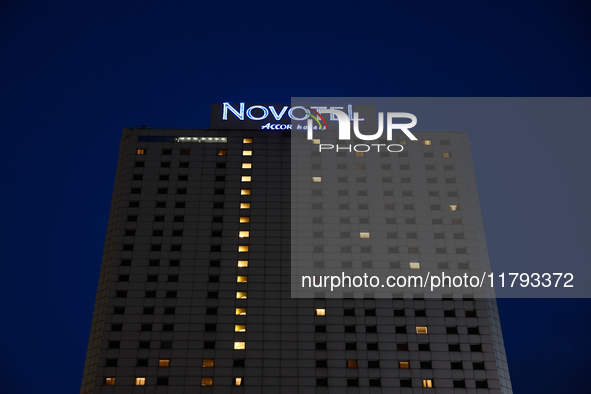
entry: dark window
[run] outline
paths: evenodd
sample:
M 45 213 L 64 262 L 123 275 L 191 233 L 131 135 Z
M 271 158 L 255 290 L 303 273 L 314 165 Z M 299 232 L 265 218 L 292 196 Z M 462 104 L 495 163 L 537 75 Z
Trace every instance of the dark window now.
M 473 362 L 473 369 L 476 370 L 485 370 L 485 366 L 484 362 Z
M 423 361 L 421 362 L 420 363 L 420 368 L 423 369 L 432 369 L 432 362 L 430 361 Z
M 354 387 L 360 386 L 359 385 L 359 380 L 356 378 L 352 379 L 347 379 L 347 386 Z
M 223 217 L 221 216 L 215 216 L 212 218 L 212 222 L 222 222 Z
M 214 204 L 214 209 L 223 209 L 224 205 L 224 203 L 222 202 L 217 202 L 215 203 Z
M 139 207 L 139 201 L 130 201 L 129 203 L 129 207 L 132 208 Z
M 137 215 L 128 215 L 127 217 L 127 221 L 134 222 L 136 222 L 138 217 Z
M 145 163 L 146 162 L 140 161 L 142 162 L 136 161 L 135 163 L 135 167 L 140 167 L 138 168 L 144 167 Z
M 151 246 L 151 251 L 161 251 L 161 245 L 157 245 L 153 244 Z
M 114 313 L 115 314 L 124 314 L 124 312 L 125 308 L 123 307 L 116 307 L 115 306 L 113 314 Z
M 466 310 L 465 312 L 465 316 L 468 317 L 477 317 L 477 314 L 475 310 Z
M 164 222 L 165 218 L 165 216 L 163 215 L 156 215 L 154 218 L 154 222 Z
M 374 309 L 366 309 L 365 312 L 365 316 L 376 316 L 376 310 Z
M 353 316 L 355 315 L 355 311 L 352 307 L 351 309 L 344 309 L 344 315 L 347 316 Z
M 455 317 L 455 310 L 444 310 L 444 317 Z
M 209 315 L 217 315 L 217 307 L 208 307 L 206 310 L 206 314 Z
M 177 291 L 167 291 L 166 294 L 166 298 L 177 298 Z
M 233 367 L 245 367 L 245 360 L 243 359 L 237 359 L 233 360 Z
M 208 332 L 215 332 L 216 330 L 216 324 L 205 324 L 205 331 Z
M 354 325 L 349 325 L 345 326 L 345 332 L 350 333 L 354 333 L 356 332 L 355 327 Z
M 174 222 L 183 222 L 184 220 L 184 216 L 174 216 Z
M 327 360 L 316 360 L 316 367 L 319 368 L 327 368 Z
M 380 361 L 378 360 L 372 360 L 368 361 L 368 368 L 380 368 Z
M 449 344 L 448 347 L 448 351 L 453 352 L 460 352 L 460 345 L 458 344 Z
M 381 381 L 378 377 L 378 379 L 369 379 L 369 386 L 372 387 L 381 387 Z
M 127 296 L 127 291 L 125 290 L 123 291 L 117 291 L 116 293 L 116 297 L 119 298 L 126 298 Z
M 357 350 L 357 348 L 356 343 L 346 343 L 345 345 L 346 350 Z
M 152 236 L 154 236 L 158 237 L 163 236 L 163 230 L 153 230 L 153 232 Z
M 130 275 L 119 275 L 118 280 L 121 282 L 128 282 L 130 277 Z
M 316 386 L 328 386 L 328 379 L 326 378 L 317 378 L 316 381 Z
M 147 349 L 150 348 L 150 341 L 140 341 L 139 344 L 139 348 L 141 349 L 145 349 L 143 348 Z
M 158 188 L 157 193 L 160 194 L 167 194 L 167 188 Z
M 226 163 L 216 163 L 216 168 L 226 168 Z
M 463 363 L 461 362 L 451 362 L 451 369 L 454 369 L 459 370 L 463 369 Z
M 172 236 L 182 236 L 183 234 L 183 230 L 173 230 L 172 232 Z
M 179 164 L 179 168 L 188 168 L 189 166 L 189 162 L 180 162 Z
M 479 329 L 479 327 L 468 327 L 468 334 L 471 335 L 478 335 L 480 334 Z
M 400 382 L 400 386 L 403 387 L 412 387 L 412 381 L 409 379 L 401 379 Z
M 326 342 L 316 342 L 315 345 L 316 350 L 326 350 L 327 346 Z
M 147 277 L 147 281 L 150 282 L 157 282 L 158 280 L 158 275 L 148 275 Z
M 415 310 L 415 316 L 420 317 L 426 317 L 426 310 L 422 309 L 424 310 Z
M 159 175 L 159 180 L 162 181 L 168 181 L 169 179 L 169 175 Z
M 486 380 L 482 381 L 477 381 L 479 380 L 475 381 L 476 385 L 476 388 L 488 388 L 488 382 Z
M 172 347 L 172 342 L 170 341 L 162 341 L 161 344 L 160 348 L 163 349 L 171 349 Z
M 178 282 L 179 275 L 178 277 L 178 275 L 168 275 L 168 282 Z
M 221 250 L 221 245 L 211 245 L 210 250 L 210 251 L 215 252 L 220 252 Z
M 406 326 L 396 326 L 395 329 L 395 333 L 401 334 L 403 333 L 407 333 L 407 329 Z
M 171 155 L 172 153 L 172 149 L 163 149 L 162 151 L 162 155 Z
M 458 328 L 456 327 L 446 327 L 446 334 L 458 334 Z
M 142 324 L 141 327 L 141 331 L 152 331 L 152 326 L 153 328 L 152 324 Z
M 168 385 L 169 379 L 168 377 L 159 377 L 158 376 L 156 385 Z
M 464 380 L 454 380 L 453 383 L 453 387 L 456 388 L 464 388 L 466 387 L 465 382 Z
M 397 344 L 397 351 L 408 351 L 408 344 L 404 343 L 401 343 Z
M 169 168 L 171 164 L 170 162 L 161 162 L 161 167 L 164 168 Z
M 210 267 L 220 267 L 220 261 L 218 260 L 210 260 Z
M 169 250 L 174 251 L 181 251 L 182 247 L 182 245 L 178 244 L 174 244 L 176 245 L 171 245 L 171 249 Z
M 366 332 L 369 333 L 377 333 L 377 326 L 366 326 Z
M 179 194 L 185 194 L 187 193 L 187 189 L 185 188 L 177 188 L 176 193 Z
M 217 299 L 218 297 L 218 292 L 216 291 L 212 291 L 208 292 L 207 298 L 213 299 Z
M 367 350 L 378 350 L 378 343 L 367 343 Z
M 394 316 L 401 317 L 401 316 L 405 316 L 405 310 L 403 309 L 399 309 L 401 310 L 394 310 Z
M 225 176 L 216 176 L 215 179 L 215 181 L 225 181 Z
M 120 342 L 118 341 L 109 341 L 108 348 L 111 349 L 119 349 L 120 347 Z
M 141 192 L 141 188 L 131 188 L 131 194 L 140 194 Z
M 136 362 L 136 366 L 140 367 L 144 367 L 148 366 L 148 359 L 137 359 Z
M 324 325 L 316 325 L 315 328 L 315 332 L 323 333 L 326 332 L 326 326 Z
M 172 315 L 175 314 L 175 307 L 166 307 L 164 311 L 164 314 L 168 315 Z
M 145 298 L 155 298 L 156 296 L 156 291 L 146 291 L 145 294 Z
M 155 308 L 153 307 L 144 307 L 143 309 L 143 313 L 146 314 L 154 314 Z
M 111 331 L 122 331 L 122 329 L 123 325 L 121 324 L 112 324 L 111 327 Z
M 215 341 L 207 341 L 205 342 L 204 343 L 204 349 L 215 349 Z
M 476 344 L 474 345 L 470 345 L 470 351 L 473 352 L 482 352 L 482 345 L 480 344 Z
M 188 175 L 179 175 L 178 177 L 178 181 L 187 181 L 188 179 Z
M 172 267 L 176 267 L 180 266 L 180 260 L 176 259 L 172 260 L 169 261 L 169 266 Z
M 117 365 L 117 359 L 107 359 L 105 365 L 107 367 L 116 367 Z
M 418 350 L 421 351 L 430 351 L 430 344 L 426 343 L 427 344 L 418 344 Z
M 185 208 L 186 204 L 185 202 L 175 202 L 175 208 Z

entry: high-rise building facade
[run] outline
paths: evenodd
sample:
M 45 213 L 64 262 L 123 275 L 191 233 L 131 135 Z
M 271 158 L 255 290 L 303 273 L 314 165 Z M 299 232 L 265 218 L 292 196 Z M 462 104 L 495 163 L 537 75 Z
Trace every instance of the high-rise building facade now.
M 353 295 L 343 298 L 292 298 L 290 290 L 291 173 L 289 132 L 262 130 L 141 129 L 123 129 L 110 215 L 82 384 L 82 393 L 512 393 L 495 300 L 449 295 L 442 298 L 404 297 L 376 298 Z M 422 143 L 402 154 L 377 154 L 378 160 L 366 165 L 370 153 L 344 152 L 340 169 L 364 178 L 369 171 L 394 180 L 369 194 L 382 197 L 384 237 L 372 230 L 371 239 L 387 239 L 390 267 L 405 270 L 411 261 L 424 267 L 455 272 L 487 257 L 469 146 L 465 133 L 449 132 L 417 133 Z M 349 199 L 347 210 L 356 211 L 357 223 L 373 224 L 363 216 L 366 193 L 363 185 L 350 186 L 351 178 L 334 180 L 331 192 L 313 192 L 315 208 L 322 209 L 323 202 Z M 311 155 L 312 182 L 329 184 Z M 369 261 L 343 262 L 346 268 L 364 268 Z M 340 230 L 353 231 L 348 220 Z M 353 238 L 370 238 L 356 232 Z

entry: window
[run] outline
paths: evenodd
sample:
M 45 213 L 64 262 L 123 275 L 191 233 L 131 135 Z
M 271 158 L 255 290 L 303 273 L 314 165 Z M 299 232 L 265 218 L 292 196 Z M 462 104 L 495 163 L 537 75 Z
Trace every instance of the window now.
M 243 359 L 236 359 L 234 360 L 233 361 L 233 366 L 236 367 L 245 367 L 245 360 Z
M 243 152 L 243 156 L 252 156 L 252 151 L 250 150 L 244 150 Z
M 243 138 L 243 143 L 251 143 L 253 142 L 252 138 Z
M 152 331 L 152 329 L 153 325 L 151 324 L 142 324 L 141 327 L 141 331 Z
M 136 161 L 135 163 L 135 167 L 140 167 L 138 168 L 144 167 L 145 163 L 146 162 L 140 161 Z
M 204 349 L 215 349 L 215 341 L 207 341 L 205 342 L 204 343 Z
M 316 381 L 316 385 L 319 386 L 328 386 L 328 379 L 326 378 L 317 378 Z
M 210 307 L 206 308 L 206 314 L 209 315 L 217 315 L 217 307 Z
M 312 143 L 315 144 L 320 144 L 321 142 L 321 140 L 319 139 L 312 139 Z
M 204 359 L 202 363 L 202 367 L 214 367 L 214 360 L 212 359 Z
M 247 283 L 247 276 L 237 276 L 237 283 Z
M 420 368 L 423 369 L 432 369 L 432 362 L 430 361 L 421 361 L 420 364 Z
M 420 263 L 417 261 L 411 261 L 410 264 L 410 269 L 420 269 Z
M 240 209 L 250 209 L 250 203 L 241 203 L 240 205 Z
M 316 316 L 325 316 L 325 309 L 316 309 L 315 312 Z
M 482 352 L 482 345 L 480 344 L 476 344 L 474 345 L 470 345 L 470 351 L 473 352 Z
M 206 332 L 215 332 L 216 330 L 216 324 L 205 324 L 205 328 L 204 326 Z
M 360 232 L 360 238 L 366 239 L 370 238 L 370 233 L 368 232 Z
M 251 190 L 249 189 L 242 189 L 241 191 L 241 195 L 249 195 L 251 194 Z
M 488 382 L 486 380 L 480 381 L 476 380 L 478 381 L 475 381 L 476 385 L 476 388 L 488 388 Z
M 238 251 L 241 252 L 248 252 L 249 250 L 249 246 L 242 245 L 241 247 L 240 245 Z
M 444 317 L 455 317 L 455 310 L 444 310 Z
M 327 345 L 326 342 L 316 342 L 315 345 L 315 349 L 318 350 L 325 350 L 327 349 Z
M 234 349 L 237 350 L 244 350 L 245 348 L 245 342 L 234 342 Z
M 116 297 L 119 298 L 126 298 L 127 296 L 127 291 L 125 290 L 123 291 L 117 291 L 116 293 Z
M 246 308 L 236 308 L 236 315 L 246 315 Z
M 187 181 L 188 179 L 188 175 L 179 175 L 178 177 L 178 181 Z
M 346 325 L 345 328 L 345 332 L 348 333 L 355 333 L 356 331 L 355 325 Z
M 366 326 L 366 333 L 377 333 L 377 326 Z
M 118 360 L 116 359 L 107 359 L 105 365 L 107 367 L 116 367 L 117 365 Z
M 445 158 L 449 158 L 451 157 L 451 153 L 449 152 L 444 152 L 443 154 L 442 152 L 442 157 Z
M 213 378 L 211 377 L 202 377 L 201 384 L 203 386 L 212 386 L 213 384 Z
M 135 385 L 138 386 L 144 386 L 146 381 L 146 378 L 144 377 L 136 377 L 135 381 Z
M 249 231 L 240 231 L 239 233 L 239 237 L 242 238 L 249 237 Z
M 115 378 L 113 377 L 106 377 L 104 381 L 104 385 L 115 385 Z
M 408 344 L 404 343 L 401 343 L 397 344 L 397 351 L 408 351 Z
M 378 360 L 372 360 L 368 361 L 368 368 L 380 368 L 380 361 Z
M 347 363 L 347 368 L 357 368 L 358 366 L 357 360 L 348 360 Z
M 464 380 L 454 380 L 453 383 L 453 387 L 456 388 L 464 388 L 466 387 L 465 382 Z
M 225 150 L 218 150 L 217 153 L 218 156 L 225 156 L 227 155 L 227 151 Z
M 236 298 L 239 299 L 246 299 L 247 297 L 247 292 L 236 292 Z
M 378 343 L 367 343 L 367 350 L 378 350 Z
M 320 183 L 322 180 L 322 178 L 320 177 L 312 177 L 313 182 L 316 183 Z
M 163 324 L 162 331 L 166 331 L 170 332 L 174 331 L 174 324 Z
M 446 334 L 458 334 L 458 328 L 456 327 L 446 327 Z
M 111 327 L 111 331 L 122 331 L 122 326 L 124 325 L 120 324 L 112 324 Z
M 244 385 L 244 378 L 242 377 L 238 377 L 234 378 L 234 385 L 236 386 L 240 386 Z
M 238 263 L 238 267 L 240 268 L 244 268 L 248 267 L 248 261 L 244 260 L 239 260 Z
M 396 326 L 395 329 L 395 333 L 402 334 L 407 333 L 407 331 L 406 326 Z
M 355 342 L 349 342 L 351 343 L 346 343 L 345 345 L 345 349 L 348 350 L 357 350 L 357 347 Z
M 410 364 L 409 361 L 399 361 L 399 368 L 402 369 L 408 369 L 410 368 Z
M 171 349 L 172 347 L 172 342 L 170 341 L 162 341 L 161 344 L 160 348 L 163 349 Z
M 415 311 L 415 316 L 420 317 L 426 317 L 426 310 L 424 309 L 418 309 L 416 310 Z
M 449 207 L 450 211 L 457 211 L 458 209 L 458 205 L 452 204 L 450 204 Z
M 245 169 L 251 169 L 252 167 L 252 163 L 242 163 L 242 168 Z
M 246 326 L 244 325 L 235 325 L 235 332 L 245 332 L 246 330 Z
M 460 345 L 458 344 L 449 344 L 448 347 L 448 351 L 453 352 L 460 352 Z
M 150 341 L 140 341 L 139 344 L 139 348 L 142 349 L 149 349 L 150 347 Z
M 461 361 L 459 362 L 451 362 L 450 365 L 451 365 L 451 369 L 459 370 L 463 369 L 463 365 Z
M 251 182 L 251 176 L 242 176 L 241 181 L 244 182 Z
M 427 327 L 423 326 L 417 326 L 416 329 L 416 333 L 419 334 L 427 334 L 428 332 L 428 331 Z
M 326 332 L 326 326 L 324 325 L 316 325 L 315 328 L 315 332 L 324 332 L 322 333 Z
M 159 359 L 158 367 L 169 367 L 170 365 L 170 359 Z
M 477 317 L 477 315 L 476 310 L 466 310 L 465 313 L 465 317 Z
M 167 315 L 171 315 L 175 314 L 175 307 L 166 307 L 164 310 L 164 314 Z
M 473 369 L 476 370 L 485 370 L 485 363 L 483 362 L 473 362 Z
M 421 343 L 423 344 L 418 344 L 418 350 L 421 351 L 430 351 L 430 344 L 428 343 Z
M 479 328 L 480 327 L 468 327 L 467 330 L 469 335 L 480 335 Z
M 364 156 L 364 152 L 356 152 L 355 156 L 358 157 L 362 157 Z
M 432 145 L 432 141 L 430 140 L 424 140 L 422 141 L 423 145 L 428 145 L 426 146 L 431 145 Z
M 430 380 L 422 380 L 422 387 L 427 388 L 432 388 L 433 386 L 433 381 L 429 379 Z

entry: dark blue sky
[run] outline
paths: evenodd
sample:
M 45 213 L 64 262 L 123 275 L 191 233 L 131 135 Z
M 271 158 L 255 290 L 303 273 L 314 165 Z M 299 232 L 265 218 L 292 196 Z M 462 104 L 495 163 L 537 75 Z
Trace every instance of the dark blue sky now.
M 208 127 L 210 103 L 226 101 L 288 103 L 291 97 L 342 96 L 591 96 L 591 11 L 586 1 L 472 2 L 330 2 L 322 3 L 240 2 L 180 2 L 174 5 L 150 1 L 58 1 L 5 1 L 0 4 L 0 98 L 4 148 L 2 156 L 3 253 L 0 295 L 3 301 L 0 343 L 0 373 L 5 393 L 75 393 L 79 391 L 96 289 L 122 127 L 145 125 L 153 127 Z M 584 151 L 588 130 L 557 130 L 556 135 L 528 149 L 511 148 L 513 168 L 497 167 L 500 153 L 487 144 L 475 144 L 473 154 L 491 261 L 514 252 L 533 257 L 559 256 L 564 244 L 555 241 L 557 235 L 571 234 L 569 246 L 588 259 L 588 197 L 588 178 L 564 184 L 552 191 L 581 208 L 578 215 L 563 217 L 552 198 L 527 191 L 549 188 L 571 167 L 589 168 Z M 586 329 L 591 321 L 590 300 L 498 300 L 515 393 L 589 392 L 587 379 L 591 341 Z M 523 188 L 508 187 L 520 183 L 524 170 L 538 175 Z M 544 161 L 543 150 L 553 150 L 552 163 Z M 572 156 L 570 147 L 580 149 Z

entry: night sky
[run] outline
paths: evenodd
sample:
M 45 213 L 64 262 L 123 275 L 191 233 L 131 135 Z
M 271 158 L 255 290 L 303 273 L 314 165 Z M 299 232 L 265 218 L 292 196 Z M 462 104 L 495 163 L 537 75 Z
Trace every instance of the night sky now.
M 416 2 L 225 2 L 81 1 L 6 1 L 0 2 L 0 88 L 2 137 L 3 275 L 1 279 L 0 372 L 3 393 L 77 393 L 80 386 L 106 229 L 122 127 L 208 127 L 211 102 L 289 103 L 291 97 L 518 96 L 591 96 L 591 9 L 587 1 Z M 483 218 L 491 261 L 519 256 L 524 259 L 556 258 L 557 267 L 589 263 L 589 148 L 591 141 L 588 130 L 556 130 L 555 134 L 536 137 L 535 133 L 503 139 L 469 130 Z M 587 300 L 502 299 L 499 306 L 514 393 L 590 392 L 588 378 L 591 349 L 591 302 Z M 574 285 L 587 286 L 589 278 L 579 278 Z

